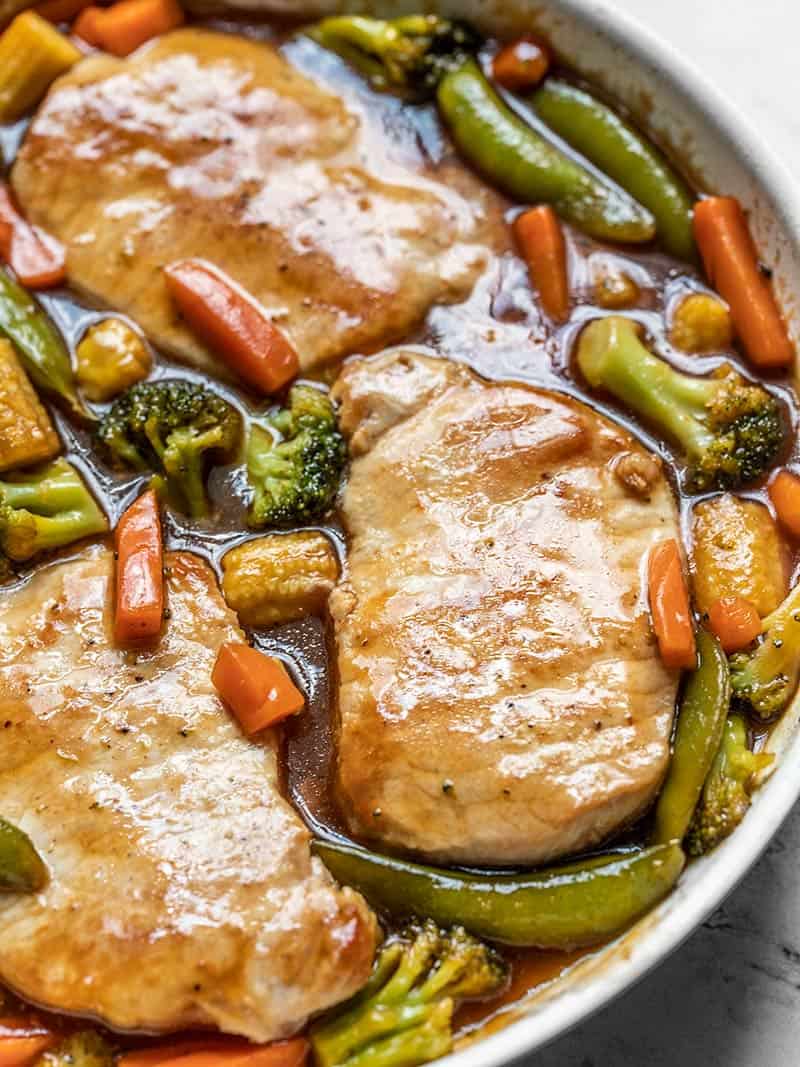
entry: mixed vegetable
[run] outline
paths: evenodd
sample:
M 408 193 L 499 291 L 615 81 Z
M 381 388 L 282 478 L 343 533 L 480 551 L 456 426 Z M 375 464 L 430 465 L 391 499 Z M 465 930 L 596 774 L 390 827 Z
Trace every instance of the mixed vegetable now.
M 691 856 L 707 854 L 736 829 L 773 757 L 762 750 L 769 728 L 789 707 L 800 679 L 800 585 L 789 588 L 790 561 L 800 535 L 800 475 L 778 463 L 792 461 L 792 397 L 775 386 L 795 352 L 739 202 L 723 195 L 697 199 L 674 165 L 627 120 L 554 63 L 544 43 L 526 37 L 495 50 L 468 26 L 428 14 L 386 20 L 351 15 L 327 18 L 300 32 L 362 74 L 376 91 L 400 95 L 411 107 L 433 103 L 461 158 L 512 201 L 509 244 L 523 260 L 551 337 L 572 345 L 568 371 L 575 385 L 658 439 L 678 475 L 692 530 L 687 552 L 672 538 L 656 545 L 645 564 L 652 628 L 665 671 L 687 671 L 679 703 L 669 767 L 656 805 L 634 845 L 543 871 L 495 873 L 434 868 L 346 841 L 317 840 L 314 850 L 338 880 L 359 890 L 385 916 L 413 921 L 389 934 L 363 992 L 311 1026 L 310 1045 L 320 1067 L 413 1067 L 451 1051 L 460 1001 L 497 996 L 509 977 L 499 945 L 556 950 L 583 948 L 613 939 L 667 896 Z M 331 516 L 345 469 L 348 451 L 325 385 L 297 379 L 301 360 L 290 339 L 237 281 L 203 260 L 186 259 L 164 265 L 163 280 L 176 314 L 220 358 L 226 390 L 185 377 L 162 377 L 145 340 L 123 317 L 95 317 L 76 344 L 74 365 L 65 336 L 33 293 L 59 286 L 70 277 L 64 248 L 24 219 L 6 185 L 0 187 L 0 499 L 0 575 L 14 581 L 21 564 L 109 531 L 109 518 L 94 496 L 97 474 L 125 486 L 127 505 L 115 524 L 114 641 L 124 650 L 153 647 L 169 622 L 164 513 L 183 530 L 215 530 L 225 511 L 211 478 L 233 470 L 234 497 L 259 535 L 229 546 L 221 557 L 222 591 L 244 627 L 261 630 L 323 614 L 340 566 L 329 535 L 309 527 Z M 0 122 L 13 122 L 28 113 L 90 46 L 120 57 L 185 21 L 177 0 L 125 0 L 100 8 L 77 0 L 50 0 L 16 18 L 0 37 Z M 248 643 L 227 641 L 220 650 L 210 681 L 247 736 L 303 713 L 308 699 L 285 662 Z M 659 337 L 642 324 L 642 275 L 631 252 L 581 286 L 575 267 L 597 243 L 654 247 L 681 261 L 690 283 L 665 311 Z M 0 1033 L 5 1067 L 109 1067 L 121 1049 L 94 1031 L 59 1032 L 21 1026 Z M 0 819 L 0 892 L 36 893 L 48 884 L 47 864 L 23 829 Z M 260 1048 L 225 1042 L 212 1056 L 264 1067 L 299 1067 L 310 1047 L 300 1038 Z M 208 1039 L 122 1051 L 121 1067 L 208 1060 Z M 95 447 L 94 481 L 61 453 L 89 431 Z M 735 341 L 752 369 L 773 377 L 758 381 L 736 361 Z

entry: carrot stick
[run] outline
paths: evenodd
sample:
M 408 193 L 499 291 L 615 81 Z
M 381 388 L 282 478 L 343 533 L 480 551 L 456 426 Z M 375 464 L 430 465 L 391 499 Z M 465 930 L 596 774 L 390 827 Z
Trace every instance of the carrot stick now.
M 709 279 L 729 305 L 733 324 L 751 362 L 761 368 L 783 367 L 791 363 L 794 357 L 794 350 L 768 282 L 759 269 L 757 254 L 743 211 L 738 201 L 731 197 L 710 197 L 695 204 L 693 221 L 694 233 Z
M 116 597 L 114 621 L 114 634 L 116 642 L 123 647 L 156 639 L 161 631 L 164 609 L 163 570 L 163 546 L 158 502 L 154 490 L 148 490 L 127 509 L 120 519 L 115 532 L 115 546 L 117 555 L 116 576 Z
M 196 1067 L 301 1067 L 307 1055 L 309 1045 L 302 1037 L 260 1046 L 251 1045 L 243 1049 L 220 1049 L 195 1052 L 183 1055 L 173 1060 L 161 1061 L 160 1067 Z
M 305 703 L 304 695 L 297 689 L 280 661 L 242 643 L 226 642 L 220 648 L 212 673 L 212 681 L 222 699 L 228 704 L 246 734 L 251 735 L 301 710 Z
M 261 308 L 230 279 L 214 268 L 200 260 L 182 260 L 165 268 L 166 283 L 171 296 L 190 327 L 234 370 L 247 382 L 268 395 L 277 391 L 298 373 L 298 355 L 287 339 L 273 324 Z
M 762 622 L 754 605 L 747 599 L 736 596 L 719 598 L 711 607 L 708 614 L 709 627 L 719 640 L 725 653 L 730 653 L 742 650 L 751 644 L 762 631 Z
M 206 1037 L 167 1042 L 125 1052 L 117 1059 L 117 1067 L 158 1067 L 162 1064 L 197 1053 L 235 1053 L 240 1055 L 254 1048 L 246 1039 Z
M 82 10 L 72 26 L 72 34 L 94 48 L 101 48 L 101 29 L 102 21 L 107 12 L 98 6 L 90 6 Z
M 54 238 L 28 223 L 18 211 L 7 184 L 0 182 L 0 256 L 14 271 L 21 283 L 28 288 L 37 289 L 49 288 L 64 282 L 66 275 L 66 264 L 63 246 Z
M 648 563 L 648 585 L 651 614 L 661 656 L 665 665 L 671 668 L 695 669 L 696 665 L 696 647 L 689 605 L 688 593 L 677 543 L 673 538 L 657 544 L 651 551 Z
M 128 56 L 144 43 L 184 24 L 185 17 L 178 0 L 121 0 L 106 10 L 97 9 L 99 13 L 93 16 L 93 26 L 100 47 L 118 57 Z M 74 31 L 78 33 L 77 23 Z
M 531 90 L 537 86 L 546 75 L 550 65 L 550 59 L 547 51 L 531 37 L 523 37 L 518 40 L 502 48 L 495 56 L 492 62 L 492 75 L 495 81 L 510 91 L 517 93 Z
M 779 521 L 794 537 L 800 538 L 800 477 L 788 470 L 784 469 L 777 472 L 769 483 L 768 493 Z
M 0 1036 L 0 1067 L 26 1067 L 56 1043 L 58 1039 L 56 1035 L 52 1033 L 29 1036 Z
M 54 24 L 70 23 L 90 4 L 91 0 L 45 0 L 34 8 L 37 14 Z
M 566 247 L 562 227 L 554 210 L 548 205 L 540 205 L 525 212 L 516 218 L 513 225 L 514 234 L 521 253 L 527 264 L 532 284 L 538 292 L 545 311 L 557 323 L 567 318 L 569 310 L 569 289 L 567 269 Z

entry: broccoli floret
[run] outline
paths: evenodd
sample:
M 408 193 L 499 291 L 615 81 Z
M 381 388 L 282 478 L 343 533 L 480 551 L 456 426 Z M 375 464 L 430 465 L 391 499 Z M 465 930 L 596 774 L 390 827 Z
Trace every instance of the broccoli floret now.
M 753 648 L 733 655 L 730 659 L 732 690 L 735 700 L 762 719 L 770 720 L 782 712 L 795 692 L 800 676 L 800 583 L 775 610 L 763 620 L 761 638 Z
M 499 991 L 507 980 L 507 968 L 497 953 L 458 927 L 443 933 L 431 920 L 410 926 L 384 945 L 368 985 L 347 1004 L 312 1028 L 311 1039 L 319 1067 L 413 1067 L 447 1054 L 452 1046 L 452 1018 L 456 1000 L 487 997 Z
M 197 518 L 208 514 L 208 499 L 205 484 L 206 460 L 211 456 L 222 459 L 233 452 L 241 433 L 241 419 L 234 407 L 216 393 L 196 383 L 185 380 L 162 380 L 136 384 L 117 399 L 103 419 L 98 430 L 98 439 L 114 461 L 140 471 L 155 471 L 157 487 L 164 489 L 171 505 Z
M 701 799 L 688 832 L 686 846 L 691 855 L 700 855 L 708 852 L 730 835 L 742 820 L 750 805 L 750 785 L 753 775 L 770 764 L 773 757 L 767 753 L 754 753 L 747 748 L 747 730 L 744 719 L 734 713 L 727 718 L 720 747 L 705 783 Z
M 17 562 L 29 560 L 38 553 L 67 545 L 79 539 L 108 531 L 108 521 L 75 468 L 62 458 L 27 472 L 11 475 L 0 483 L 0 548 L 8 559 Z
M 582 331 L 577 354 L 578 367 L 592 388 L 602 387 L 681 446 L 687 462 L 686 487 L 692 492 L 733 489 L 759 478 L 775 460 L 784 441 L 784 426 L 780 408 L 774 397 L 763 387 L 749 383 L 728 366 L 707 379 L 682 374 L 649 351 L 641 341 L 636 323 L 623 317 L 613 316 L 593 321 Z
M 414 15 L 388 20 L 357 16 L 328 17 L 304 32 L 324 47 L 337 53 L 367 78 L 374 89 L 395 91 L 415 100 L 428 99 L 433 95 L 443 74 L 459 64 L 479 47 L 480 39 L 468 25 L 431 15 Z
M 71 1034 L 58 1044 L 41 1055 L 33 1067 L 114 1067 L 114 1048 L 101 1034 L 93 1030 L 84 1030 Z
M 252 527 L 290 525 L 311 520 L 325 513 L 333 504 L 346 459 L 345 442 L 337 427 L 331 402 L 326 394 L 312 386 L 296 385 L 290 390 L 287 407 L 251 427 L 247 453 L 248 477 L 254 493 L 249 519 Z

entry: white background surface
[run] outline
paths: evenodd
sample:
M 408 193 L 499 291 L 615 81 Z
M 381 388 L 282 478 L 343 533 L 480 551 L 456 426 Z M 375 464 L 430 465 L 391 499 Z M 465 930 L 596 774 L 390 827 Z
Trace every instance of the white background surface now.
M 763 859 L 725 905 L 691 940 L 654 974 L 613 1006 L 529 1060 L 529 1067 L 800 1067 L 800 809 L 796 809 Z M 800 56 L 797 45 L 800 28 L 800 0 L 617 0 L 618 5 L 675 46 L 731 97 L 746 122 L 754 125 L 800 181 Z

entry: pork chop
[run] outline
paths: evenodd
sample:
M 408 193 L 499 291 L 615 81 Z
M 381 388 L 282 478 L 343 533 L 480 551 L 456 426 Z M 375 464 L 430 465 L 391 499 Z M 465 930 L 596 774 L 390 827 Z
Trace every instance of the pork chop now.
M 50 883 L 37 895 L 5 896 L 0 901 L 0 979 L 27 998 L 59 1011 L 96 1017 L 114 1028 L 162 1031 L 210 1025 L 263 1042 L 295 1032 L 309 1015 L 352 994 L 369 975 L 376 936 L 375 920 L 360 897 L 349 889 L 338 889 L 320 862 L 309 855 L 309 833 L 277 790 L 276 739 L 271 731 L 247 741 L 213 690 L 209 676 L 221 641 L 243 638 L 207 564 L 188 553 L 167 557 L 169 620 L 159 646 L 151 652 L 123 652 L 111 645 L 110 590 L 112 552 L 97 546 L 73 561 L 43 568 L 21 588 L 1 594 L 0 613 L 0 812 L 27 832 L 50 868 Z
M 486 243 L 501 219 L 499 202 L 460 167 L 443 165 L 438 172 L 392 158 L 388 143 L 354 106 L 311 81 L 269 44 L 197 29 L 183 29 L 163 37 L 125 61 L 101 55 L 85 60 L 55 84 L 35 118 L 12 172 L 13 187 L 27 215 L 67 245 L 68 282 L 83 294 L 131 315 L 157 344 L 178 357 L 217 374 L 225 369 L 177 319 L 163 283 L 162 266 L 183 257 L 201 257 L 227 272 L 254 296 L 295 344 L 304 371 L 355 350 L 365 351 L 406 335 L 432 304 L 465 296 L 487 258 Z M 450 179 L 453 168 L 459 170 L 458 193 Z
M 666 770 L 678 677 L 662 666 L 652 637 L 642 580 L 643 559 L 656 540 L 677 535 L 676 509 L 660 466 L 629 434 L 573 399 L 514 384 L 487 383 L 454 363 L 410 353 L 392 352 L 346 364 L 334 390 L 354 458 L 341 507 L 349 544 L 346 575 L 331 596 L 340 676 L 337 793 L 353 833 L 439 861 L 486 864 L 535 864 L 590 847 L 637 818 L 650 805 Z

